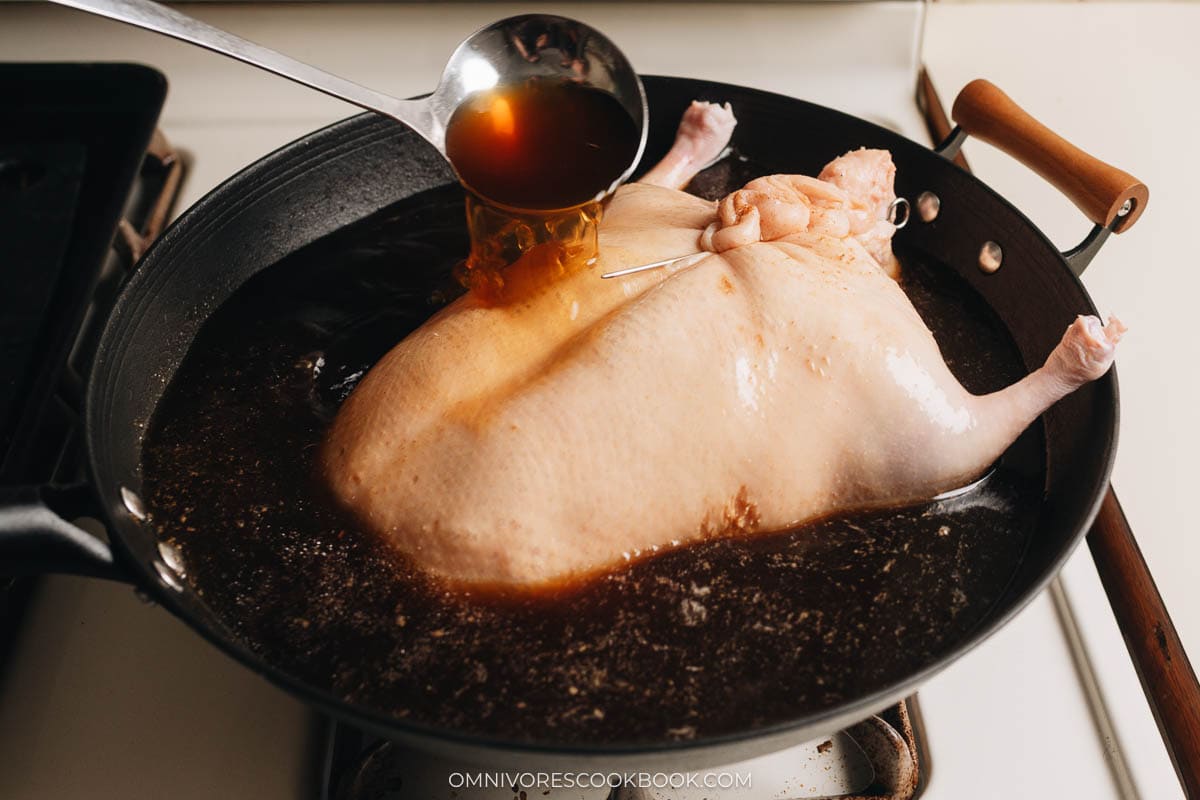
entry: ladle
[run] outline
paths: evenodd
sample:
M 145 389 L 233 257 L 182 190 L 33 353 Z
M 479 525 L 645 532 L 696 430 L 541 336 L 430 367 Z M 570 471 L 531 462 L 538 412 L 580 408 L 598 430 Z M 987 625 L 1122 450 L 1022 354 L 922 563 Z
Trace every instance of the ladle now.
M 630 163 L 596 199 L 611 192 L 631 175 L 644 150 L 648 128 L 648 108 L 642 83 L 626 58 L 605 35 L 580 22 L 559 16 L 532 14 L 510 17 L 484 27 L 464 40 L 453 52 L 432 95 L 417 100 L 401 100 L 324 71 L 214 27 L 151 0 L 51 0 L 57 3 L 169 36 L 215 51 L 375 112 L 394 118 L 414 130 L 446 157 L 446 127 L 457 108 L 471 95 L 499 86 L 510 85 L 531 78 L 560 78 L 609 92 L 630 115 L 640 134 L 640 143 Z

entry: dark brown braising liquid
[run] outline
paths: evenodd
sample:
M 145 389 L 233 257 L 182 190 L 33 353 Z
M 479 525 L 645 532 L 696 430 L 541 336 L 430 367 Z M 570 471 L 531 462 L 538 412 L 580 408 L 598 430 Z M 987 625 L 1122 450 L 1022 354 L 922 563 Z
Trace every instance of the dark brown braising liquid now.
M 387 547 L 356 529 L 323 500 L 312 479 L 312 457 L 338 405 L 373 362 L 461 289 L 449 275 L 465 244 L 460 187 L 448 186 L 410 199 L 383 214 L 321 241 L 250 280 L 206 323 L 159 405 L 143 447 L 147 500 L 159 535 L 179 545 L 190 581 L 219 618 L 261 656 L 307 682 L 348 700 L 423 724 L 514 739 L 588 745 L 709 736 L 782 722 L 882 687 L 899 675 L 928 664 L 978 626 L 1003 595 L 1033 531 L 1043 478 L 1043 450 L 1038 426 L 1021 438 L 983 489 L 958 500 L 837 517 L 778 534 L 706 541 L 626 566 L 589 582 L 547 594 L 485 599 L 448 591 L 412 569 Z M 902 250 L 909 295 L 935 333 L 954 373 L 974 392 L 999 389 L 1025 372 L 1012 344 L 988 308 L 951 271 Z
M 530 271 L 549 280 L 596 257 L 597 231 L 604 195 L 632 162 L 639 146 L 640 132 L 620 103 L 608 93 L 568 81 L 534 78 L 524 83 L 474 94 L 455 112 L 447 127 L 446 152 L 468 191 L 466 212 L 471 243 L 470 255 L 457 272 L 464 285 L 496 299 L 504 297 L 504 269 L 523 256 L 530 262 Z

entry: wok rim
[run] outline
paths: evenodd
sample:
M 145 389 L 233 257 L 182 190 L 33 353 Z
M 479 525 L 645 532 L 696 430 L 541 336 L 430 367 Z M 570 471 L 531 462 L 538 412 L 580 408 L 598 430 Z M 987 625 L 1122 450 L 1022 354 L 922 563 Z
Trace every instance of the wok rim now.
M 513 739 L 434 726 L 391 715 L 349 701 L 298 678 L 254 653 L 247 644 L 197 619 L 179 600 L 183 594 L 196 592 L 189 583 L 179 594 L 165 585 L 150 562 L 137 558 L 127 540 L 123 526 L 147 524 L 119 519 L 114 510 L 122 508 L 119 479 L 103 471 L 97 440 L 103 421 L 98 418 L 106 397 L 100 376 L 119 367 L 102 368 L 126 353 L 134 332 L 122 323 L 166 252 L 169 259 L 174 240 L 200 222 L 211 221 L 260 182 L 260 176 L 291 156 L 346 141 L 338 135 L 356 132 L 382 117 L 366 111 L 327 125 L 272 150 L 217 185 L 175 219 L 145 253 L 123 285 L 106 319 L 87 382 L 84 412 L 86 459 L 92 486 L 107 519 L 111 545 L 120 563 L 133 573 L 136 585 L 150 592 L 160 604 L 227 655 L 314 708 L 393 740 L 414 744 L 429 741 L 433 750 L 438 742 L 475 752 L 518 757 L 562 759 L 579 758 L 587 761 L 651 759 L 664 756 L 695 757 L 740 745 L 742 758 L 770 751 L 752 748 L 755 741 L 768 745 L 792 735 L 792 745 L 804 741 L 795 733 L 802 729 L 831 733 L 874 714 L 905 697 L 997 633 L 1030 605 L 1061 571 L 1096 518 L 1108 486 L 1116 456 L 1120 418 L 1119 390 L 1115 365 L 1101 380 L 1110 388 L 1113 409 L 1111 430 L 1094 432 L 1109 439 L 1090 503 L 1063 548 L 1040 569 L 1027 588 L 1003 607 L 1000 600 L 969 633 L 922 668 L 869 693 L 826 709 L 764 726 L 692 739 L 598 744 L 560 744 L 537 740 Z M 802 104 L 918 147 L 931 158 L 942 158 L 929 147 L 870 121 L 795 97 L 734 84 L 673 76 L 641 75 L 643 82 L 675 84 L 755 96 L 773 103 Z M 977 188 L 1009 208 L 1049 252 L 1085 301 L 1088 313 L 1098 313 L 1092 298 L 1053 243 L 1023 213 L 974 174 L 952 164 Z M 139 454 L 145 429 L 135 433 Z

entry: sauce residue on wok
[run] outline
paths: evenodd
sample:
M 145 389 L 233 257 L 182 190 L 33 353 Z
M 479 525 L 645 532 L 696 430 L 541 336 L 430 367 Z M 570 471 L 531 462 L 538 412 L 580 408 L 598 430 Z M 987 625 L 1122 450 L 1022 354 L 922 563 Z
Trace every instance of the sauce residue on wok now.
M 840 516 L 782 533 L 706 541 L 639 561 L 586 583 L 534 596 L 481 598 L 448 590 L 423 576 L 324 502 L 312 479 L 312 457 L 337 406 L 376 359 L 460 290 L 449 274 L 466 245 L 460 188 L 448 186 L 407 199 L 379 216 L 333 234 L 254 277 L 205 324 L 158 406 L 144 445 L 145 494 L 158 534 L 180 547 L 189 580 L 215 615 L 261 657 L 289 673 L 348 701 L 421 724 L 519 740 L 591 745 L 712 736 L 771 725 L 860 696 L 932 662 L 980 624 L 1003 595 L 1035 526 L 1043 469 L 1040 426 L 1035 426 L 1014 445 L 982 489 L 951 501 Z M 989 308 L 948 270 L 901 251 L 909 294 L 936 336 L 954 373 L 974 392 L 995 390 L 1024 374 L 1019 355 Z
M 493 300 L 504 299 L 504 269 L 523 255 L 531 261 L 530 270 L 549 280 L 596 257 L 598 225 L 606 195 L 637 154 L 641 134 L 631 117 L 611 94 L 570 81 L 536 78 L 525 82 L 480 92 L 467 99 L 453 114 L 446 131 L 446 153 L 467 190 L 466 214 L 471 242 L 470 255 L 457 271 L 461 283 Z

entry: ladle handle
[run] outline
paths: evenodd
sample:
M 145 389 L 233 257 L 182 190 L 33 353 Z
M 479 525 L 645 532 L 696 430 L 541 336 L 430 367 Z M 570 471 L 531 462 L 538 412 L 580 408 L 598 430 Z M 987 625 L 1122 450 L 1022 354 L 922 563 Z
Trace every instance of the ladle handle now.
M 50 0 L 58 4 L 74 8 L 178 39 L 236 59 L 372 111 L 378 112 L 401 121 L 441 149 L 434 137 L 434 119 L 426 102 L 400 100 L 370 89 L 214 27 L 151 0 Z
M 976 79 L 963 88 L 952 105 L 951 116 L 961 131 L 993 145 L 1032 169 L 1061 191 L 1094 223 L 1119 233 L 1131 227 L 1146 207 L 1149 192 L 1146 186 L 1135 177 L 1092 156 L 1056 134 L 1025 111 L 1006 94 L 987 80 Z

